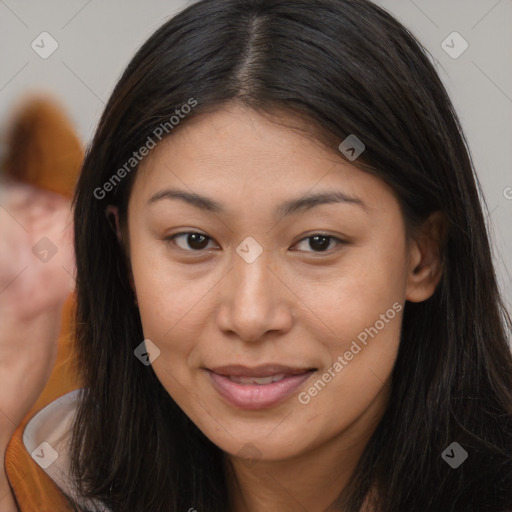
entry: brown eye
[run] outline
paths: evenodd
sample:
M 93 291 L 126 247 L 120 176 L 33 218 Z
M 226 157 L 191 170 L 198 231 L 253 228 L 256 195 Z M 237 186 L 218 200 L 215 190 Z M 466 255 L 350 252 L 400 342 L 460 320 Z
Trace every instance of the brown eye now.
M 181 249 L 192 252 L 204 250 L 207 246 L 211 238 L 201 233 L 195 232 L 185 232 L 176 234 L 166 239 L 167 240 L 173 240 Z M 181 244 L 176 241 L 181 239 L 185 241 Z
M 318 233 L 305 238 L 300 241 L 299 244 L 309 240 L 308 247 L 313 250 L 311 251 L 306 250 L 306 252 L 326 252 L 329 248 L 332 241 L 335 241 L 337 245 L 345 244 L 345 242 L 335 237 L 328 235 Z

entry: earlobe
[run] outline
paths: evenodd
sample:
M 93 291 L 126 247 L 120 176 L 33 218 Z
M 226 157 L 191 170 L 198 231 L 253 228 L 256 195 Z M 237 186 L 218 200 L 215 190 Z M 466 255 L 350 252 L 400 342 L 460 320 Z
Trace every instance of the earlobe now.
M 110 226 L 116 235 L 119 241 L 121 242 L 122 238 L 119 220 L 118 207 L 113 205 L 108 205 L 105 211 L 106 216 Z
M 406 293 L 406 299 L 412 302 L 421 302 L 426 300 L 433 295 L 441 279 L 443 271 L 443 248 L 446 237 L 446 220 L 440 211 L 433 213 L 424 223 L 420 229 L 419 234 L 411 242 L 409 256 L 409 264 Z

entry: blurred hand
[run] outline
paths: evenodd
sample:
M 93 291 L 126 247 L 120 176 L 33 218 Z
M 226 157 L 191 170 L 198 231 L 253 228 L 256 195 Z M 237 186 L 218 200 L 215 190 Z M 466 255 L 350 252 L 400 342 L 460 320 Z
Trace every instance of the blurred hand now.
M 75 267 L 72 245 L 72 231 L 70 201 L 62 196 L 24 184 L 12 184 L 0 189 L 0 312 L 5 306 L 17 320 L 31 319 L 52 307 L 62 305 L 73 288 Z

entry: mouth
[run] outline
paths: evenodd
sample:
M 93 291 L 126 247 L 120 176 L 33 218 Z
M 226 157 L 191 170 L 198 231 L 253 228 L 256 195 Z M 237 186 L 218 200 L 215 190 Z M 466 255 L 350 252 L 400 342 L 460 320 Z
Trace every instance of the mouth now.
M 206 369 L 214 388 L 224 400 L 236 408 L 252 410 L 270 408 L 284 401 L 300 386 L 309 379 L 317 368 L 301 368 L 270 364 L 256 367 L 250 367 L 234 365 Z

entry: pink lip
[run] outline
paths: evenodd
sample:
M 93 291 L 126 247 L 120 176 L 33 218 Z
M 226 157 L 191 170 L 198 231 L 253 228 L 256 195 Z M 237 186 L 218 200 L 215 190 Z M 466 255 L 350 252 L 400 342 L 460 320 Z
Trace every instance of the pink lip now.
M 263 377 L 280 374 L 291 375 L 303 374 L 306 372 L 311 370 L 311 368 L 297 368 L 276 364 L 266 364 L 258 366 L 250 367 L 239 365 L 228 365 L 211 368 L 208 370 L 220 375 L 240 376 L 245 377 Z
M 218 368 L 207 371 L 215 389 L 228 403 L 240 409 L 253 410 L 269 408 L 283 401 L 289 396 L 313 374 L 314 370 L 310 369 L 296 369 L 275 365 L 267 365 L 250 369 L 246 367 L 236 366 Z M 282 380 L 268 384 L 239 384 L 229 379 L 228 375 L 243 377 L 267 376 L 281 374 L 286 375 Z

